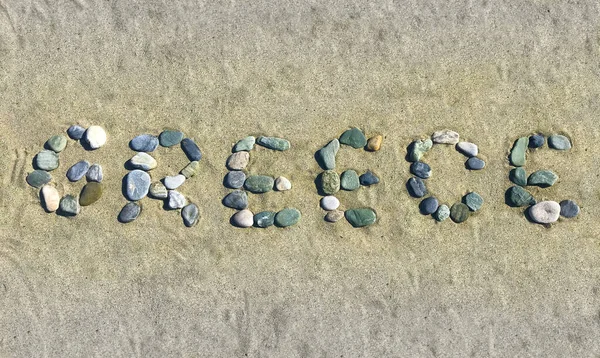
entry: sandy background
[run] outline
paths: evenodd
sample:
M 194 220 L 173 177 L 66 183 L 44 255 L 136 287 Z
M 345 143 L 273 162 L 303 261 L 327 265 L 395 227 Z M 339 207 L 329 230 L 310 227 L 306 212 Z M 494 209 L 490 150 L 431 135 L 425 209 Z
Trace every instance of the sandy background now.
M 599 4 L 594 1 L 397 1 L 307 2 L 20 0 L 0 1 L 0 204 L 0 357 L 9 357 L 525 357 L 598 357 L 600 353 L 600 187 L 599 64 L 600 47 Z M 133 155 L 126 143 L 138 133 L 158 133 L 166 127 L 178 128 L 196 140 L 203 151 L 202 172 L 180 190 L 199 205 L 202 217 L 197 227 L 185 229 L 177 212 L 163 212 L 160 202 L 145 199 L 143 216 L 127 226 L 116 222 L 117 214 L 126 201 L 120 193 L 125 161 Z M 78 193 L 83 184 L 69 184 L 63 174 L 76 160 L 87 159 L 104 165 L 105 197 L 73 219 L 46 214 L 39 204 L 37 191 L 24 183 L 34 156 L 49 136 L 63 132 L 73 123 L 103 125 L 110 137 L 104 148 L 89 154 L 71 140 L 55 173 L 61 193 Z M 287 176 L 294 184 L 293 191 L 251 198 L 252 209 L 299 208 L 304 215 L 300 224 L 290 229 L 239 230 L 227 223 L 233 211 L 222 206 L 224 164 L 233 143 L 249 133 L 283 136 L 292 141 L 292 150 L 275 155 L 261 150 L 254 155 L 251 172 Z M 537 131 L 569 134 L 576 146 L 568 153 L 538 152 L 528 160 L 527 170 L 549 168 L 560 174 L 560 182 L 550 189 L 534 191 L 538 199 L 574 199 L 583 207 L 580 217 L 547 228 L 527 222 L 520 211 L 504 205 L 504 191 L 509 187 L 506 155 L 514 138 Z M 379 214 L 378 224 L 366 229 L 353 229 L 345 222 L 325 224 L 313 181 L 320 171 L 312 154 L 351 125 L 386 136 L 382 150 L 374 155 L 343 148 L 338 155 L 338 168 L 374 169 L 384 183 L 353 195 L 340 194 L 344 207 L 373 206 Z M 448 126 L 478 144 L 489 166 L 482 172 L 467 173 L 463 157 L 450 148 L 438 148 L 427 156 L 435 173 L 428 186 L 443 202 L 453 203 L 468 190 L 477 190 L 487 200 L 483 211 L 460 226 L 450 222 L 439 224 L 418 214 L 417 201 L 408 196 L 403 185 L 410 175 L 404 158 L 409 141 Z M 159 166 L 153 178 L 176 172 L 188 162 L 179 149 L 156 151 Z

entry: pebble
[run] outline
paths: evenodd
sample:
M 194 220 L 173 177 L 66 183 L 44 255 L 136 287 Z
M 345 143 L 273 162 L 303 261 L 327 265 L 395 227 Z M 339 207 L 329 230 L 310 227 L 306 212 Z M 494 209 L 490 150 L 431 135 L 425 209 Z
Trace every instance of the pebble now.
M 36 168 L 38 168 L 42 170 L 51 171 L 55 169 L 59 166 L 59 159 L 58 154 L 53 151 L 49 150 L 42 150 L 36 155 L 35 160 L 35 164 Z
M 336 210 L 340 205 L 340 201 L 334 196 L 326 196 L 321 199 L 320 205 L 321 204 L 322 209 L 329 211 Z
M 132 139 L 129 144 L 131 149 L 138 152 L 152 152 L 158 148 L 159 142 L 158 138 L 156 136 L 148 134 L 141 134 Z
M 155 182 L 153 183 L 152 183 L 149 189 L 149 192 L 150 196 L 156 199 L 166 199 L 168 196 L 168 191 L 164 184 L 160 182 Z
M 517 167 L 517 168 L 512 169 L 509 174 L 509 178 L 513 183 L 523 187 L 527 185 L 527 175 L 525 169 L 521 167 Z
M 331 170 L 327 170 L 322 173 L 320 182 L 321 186 L 321 190 L 328 195 L 332 195 L 339 191 L 340 187 L 340 178 L 336 171 Z
M 244 184 L 244 188 L 249 191 L 253 193 L 264 193 L 268 192 L 272 190 L 274 185 L 274 180 L 272 177 L 263 175 L 252 175 L 247 178 Z
M 561 206 L 557 202 L 551 201 L 544 201 L 539 203 L 532 206 L 529 210 L 529 214 L 532 220 L 537 223 L 543 224 L 547 224 L 555 222 L 559 219 L 560 214 L 561 210 Z
M 48 139 L 46 143 L 47 147 L 51 150 L 57 153 L 62 152 L 65 148 L 67 144 L 67 139 L 65 136 L 61 135 L 55 135 Z
M 411 143 L 408 150 L 408 160 L 411 162 L 416 162 L 420 161 L 424 154 L 431 149 L 433 145 L 433 141 L 429 138 L 425 139 L 417 140 Z
M 367 143 L 367 140 L 364 134 L 359 128 L 353 128 L 346 131 L 340 136 L 339 141 L 342 144 L 348 145 L 356 149 L 365 147 Z
M 227 160 L 226 165 L 228 169 L 233 170 L 241 170 L 245 169 L 248 164 L 250 159 L 250 155 L 249 152 L 243 151 L 239 152 L 237 152 L 230 155 Z
M 48 183 L 51 181 L 52 177 L 49 173 L 43 170 L 34 170 L 34 171 L 28 174 L 26 178 L 26 182 L 31 186 L 37 188 L 39 188 Z
M 180 171 L 180 174 L 184 175 L 188 179 L 196 175 L 199 170 L 200 166 L 200 165 L 199 161 L 191 161 L 189 164 Z
M 438 207 L 438 208 L 436 212 L 432 215 L 436 221 L 440 222 L 444 221 L 449 218 L 450 214 L 450 209 L 447 205 L 443 204 Z
M 168 193 L 168 207 L 171 209 L 178 209 L 182 208 L 187 205 L 187 201 L 184 195 L 175 190 L 170 190 Z
M 79 204 L 82 206 L 87 206 L 92 204 L 99 200 L 103 192 L 103 188 L 101 183 L 94 182 L 90 182 L 85 185 L 82 190 L 79 199 Z
M 275 188 L 279 191 L 284 191 L 291 190 L 292 186 L 291 182 L 286 178 L 282 176 L 279 176 L 275 181 Z
M 455 203 L 450 210 L 450 216 L 453 221 L 457 223 L 461 223 L 467 220 L 470 214 L 470 210 L 469 210 L 468 206 L 462 203 Z
M 241 190 L 235 190 L 224 197 L 222 202 L 224 206 L 238 210 L 246 209 L 248 206 L 248 196 L 246 192 Z
M 226 175 L 224 179 L 224 185 L 229 188 L 235 189 L 239 189 L 243 186 L 246 179 L 246 175 L 244 172 L 240 171 L 231 171 L 226 174 Z
M 123 207 L 118 216 L 118 220 L 123 223 L 128 223 L 134 221 L 140 215 L 142 207 L 136 202 L 129 202 Z
M 98 126 L 90 126 L 85 132 L 83 137 L 84 141 L 89 147 L 91 149 L 97 149 L 101 147 L 106 143 L 107 139 L 107 135 L 105 131 L 102 127 Z
M 82 127 L 78 125 L 72 125 L 67 129 L 67 133 L 69 137 L 75 140 L 81 140 L 86 130 Z
M 506 198 L 509 205 L 517 207 L 521 207 L 535 204 L 536 202 L 535 198 L 528 191 L 523 188 L 519 186 L 513 186 L 508 189 Z
M 189 138 L 186 138 L 181 141 L 181 147 L 184 152 L 187 156 L 190 161 L 200 161 L 202 157 L 202 153 L 197 145 L 193 140 Z
M 256 138 L 252 136 L 249 136 L 239 141 L 234 145 L 233 150 L 233 152 L 247 151 L 251 151 L 253 149 L 256 142 Z
M 423 200 L 422 200 L 419 206 L 420 210 L 423 215 L 429 215 L 435 213 L 439 206 L 439 203 L 437 199 L 433 197 L 429 197 Z
M 416 198 L 420 198 L 426 195 L 427 194 L 427 190 L 424 182 L 421 178 L 417 177 L 413 177 L 408 180 L 407 184 L 407 188 L 409 192 L 410 195 Z
M 150 187 L 151 179 L 150 175 L 144 171 L 136 169 L 128 173 L 126 177 L 126 192 L 128 200 L 135 201 L 140 200 L 145 197 L 148 193 Z
M 528 185 L 533 186 L 538 186 L 544 188 L 549 187 L 556 183 L 558 179 L 558 175 L 553 172 L 549 170 L 540 170 L 533 173 L 529 176 L 527 181 Z
M 334 211 L 330 211 L 325 215 L 325 219 L 327 222 L 334 223 L 338 221 L 344 217 L 344 211 L 338 210 L 332 210 Z
M 476 144 L 468 142 L 460 142 L 456 144 L 456 149 L 464 155 L 470 157 L 474 157 L 478 155 L 478 147 Z
M 579 214 L 580 210 L 579 206 L 573 201 L 571 200 L 564 200 L 559 203 L 559 204 L 561 208 L 560 213 L 560 215 L 566 218 L 571 218 L 575 217 Z
M 463 197 L 463 202 L 468 206 L 471 211 L 477 211 L 483 206 L 484 200 L 478 193 L 474 192 L 469 193 Z
M 87 173 L 86 174 L 86 178 L 88 182 L 102 182 L 103 178 L 103 172 L 102 167 L 98 164 L 94 164 L 92 165 L 91 165 Z
M 196 204 L 191 203 L 187 205 L 182 209 L 181 213 L 185 227 L 191 227 L 195 225 L 198 221 L 199 217 L 199 210 Z
M 423 178 L 421 179 L 426 179 L 430 177 L 432 173 L 431 168 L 429 165 L 423 162 L 415 162 L 411 164 L 410 168 L 410 172 L 418 177 Z
M 60 213 L 63 215 L 70 216 L 74 216 L 80 213 L 80 206 L 76 198 L 72 195 L 66 195 L 60 200 L 59 207 Z
M 383 139 L 383 135 L 376 135 L 368 140 L 367 142 L 366 149 L 367 150 L 372 152 L 379 151 L 381 147 Z
M 356 171 L 352 170 L 347 170 L 342 173 L 342 174 L 340 178 L 340 184 L 341 188 L 348 191 L 352 191 L 358 189 L 360 186 L 360 180 L 358 175 Z
M 524 166 L 526 162 L 526 151 L 528 144 L 528 137 L 522 137 L 517 139 L 514 144 L 509 157 L 511 164 L 518 167 Z
M 482 159 L 475 157 L 471 157 L 466 161 L 466 165 L 467 169 L 472 170 L 480 170 L 484 168 L 485 168 L 486 163 Z
M 60 196 L 56 188 L 52 186 L 48 185 L 44 185 L 41 190 L 40 194 L 44 207 L 47 212 L 55 212 L 59 207 L 60 200 Z
M 557 150 L 567 150 L 571 149 L 572 146 L 570 140 L 566 136 L 560 135 L 553 135 L 549 137 L 548 142 L 550 148 Z
M 170 147 L 174 146 L 178 144 L 182 141 L 184 135 L 181 131 L 171 130 L 165 130 L 159 134 L 159 144 L 164 147 Z
M 167 189 L 171 190 L 176 189 L 182 185 L 185 182 L 186 178 L 184 175 L 180 174 L 173 176 L 166 176 L 163 181 L 163 183 Z
M 355 228 L 368 226 L 374 224 L 376 221 L 377 217 L 376 213 L 373 209 L 369 208 L 360 208 L 358 209 L 350 209 L 345 212 L 345 216 L 348 222 Z
M 246 228 L 252 227 L 252 226 L 254 222 L 254 217 L 253 213 L 249 210 L 248 209 L 244 209 L 234 214 L 231 219 L 231 223 L 237 227 Z
M 276 213 L 271 211 L 264 211 L 254 215 L 253 219 L 254 223 L 257 227 L 264 228 L 270 227 L 270 226 L 274 225 Z
M 266 137 L 262 136 L 257 139 L 256 143 L 260 145 L 269 149 L 280 151 L 284 151 L 289 149 L 290 147 L 290 142 L 286 140 L 281 138 L 271 137 Z
M 366 186 L 375 185 L 373 184 L 378 184 L 380 181 L 379 177 L 376 176 L 373 172 L 369 171 L 367 171 L 367 172 L 361 175 L 359 179 L 361 185 Z
M 76 163 L 67 170 L 66 177 L 70 180 L 68 181 L 74 182 L 78 181 L 84 177 L 88 171 L 90 167 L 90 163 L 85 160 L 83 160 Z
M 130 159 L 130 163 L 132 167 L 146 171 L 152 170 L 157 167 L 157 162 L 151 155 L 144 152 L 139 152 Z
M 278 212 L 275 216 L 274 222 L 276 226 L 281 227 L 288 227 L 297 224 L 300 219 L 301 219 L 301 215 L 300 211 L 294 208 L 287 208 Z
M 338 139 L 334 139 L 321 149 L 317 153 L 317 160 L 320 166 L 325 170 L 331 170 L 335 168 L 336 164 L 336 156 L 338 151 L 340 147 L 340 143 Z
M 545 143 L 545 138 L 543 135 L 539 134 L 535 134 L 529 137 L 529 147 L 532 148 L 538 148 L 542 147 Z
M 432 138 L 433 142 L 439 144 L 449 144 L 454 145 L 458 143 L 459 141 L 459 135 L 457 132 L 450 130 L 446 129 L 441 131 L 437 131 L 433 133 Z

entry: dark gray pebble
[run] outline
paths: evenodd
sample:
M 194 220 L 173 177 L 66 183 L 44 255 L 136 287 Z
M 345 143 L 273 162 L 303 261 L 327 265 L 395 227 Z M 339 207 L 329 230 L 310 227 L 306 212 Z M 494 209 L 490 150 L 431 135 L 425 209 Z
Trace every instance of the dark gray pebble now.
M 484 168 L 485 166 L 485 162 L 481 159 L 476 157 L 472 157 L 467 160 L 466 165 L 467 169 L 474 170 L 480 170 Z
M 276 213 L 271 211 L 264 211 L 259 213 L 255 214 L 253 219 L 256 226 L 262 228 L 266 228 L 271 226 L 274 225 L 274 224 Z
M 560 215 L 566 218 L 571 218 L 575 217 L 579 214 L 580 210 L 579 206 L 573 201 L 571 200 L 564 200 L 560 202 L 561 211 L 560 209 Z
M 246 209 L 248 206 L 248 196 L 246 192 L 241 190 L 237 190 L 228 194 L 223 200 L 223 204 L 227 207 L 239 210 Z
M 199 212 L 198 207 L 194 204 L 192 203 L 187 205 L 182 209 L 181 213 L 185 227 L 191 227 L 195 225 L 198 221 L 199 217 Z
M 140 205 L 136 202 L 130 202 L 124 206 L 120 212 L 118 216 L 118 220 L 123 223 L 128 223 L 134 221 L 140 214 L 142 209 Z
M 376 184 L 380 182 L 379 176 L 378 178 L 373 172 L 369 171 L 365 172 L 367 173 L 361 175 L 359 179 L 360 180 L 360 184 L 364 186 L 368 186 Z
M 439 206 L 439 203 L 437 199 L 433 197 L 429 197 L 423 200 L 422 200 L 419 206 L 420 210 L 423 215 L 428 215 L 432 214 L 436 212 Z
M 224 185 L 229 188 L 235 189 L 239 189 L 243 186 L 246 179 L 246 175 L 244 172 L 240 171 L 232 171 L 228 172 L 224 179 Z
M 72 126 L 68 128 L 67 133 L 69 137 L 75 140 L 80 140 L 83 136 L 86 130 L 86 129 L 78 125 L 72 125 Z
M 190 138 L 186 138 L 181 141 L 181 147 L 184 152 L 187 156 L 190 161 L 200 161 L 202 155 L 200 150 L 196 143 L 191 139 Z
M 413 177 L 408 180 L 407 184 L 407 188 L 409 192 L 410 195 L 416 198 L 420 198 L 426 195 L 427 194 L 427 190 L 424 182 L 421 178 L 417 177 Z
M 85 160 L 83 160 L 78 162 L 69 168 L 66 174 L 66 176 L 71 182 L 75 182 L 81 179 L 85 176 L 88 171 L 90 167 L 90 163 Z
M 411 173 L 415 175 L 420 178 L 425 179 L 429 178 L 431 175 L 431 167 L 427 164 L 423 162 L 415 162 L 411 164 L 410 169 Z
M 529 147 L 532 148 L 538 148 L 542 147 L 545 143 L 545 138 L 543 135 L 539 134 L 535 134 L 529 137 Z

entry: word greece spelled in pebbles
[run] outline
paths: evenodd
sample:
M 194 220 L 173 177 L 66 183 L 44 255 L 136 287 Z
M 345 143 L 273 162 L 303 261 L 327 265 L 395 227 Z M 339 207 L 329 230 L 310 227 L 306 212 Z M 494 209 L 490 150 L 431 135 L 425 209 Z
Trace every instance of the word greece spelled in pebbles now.
M 532 148 L 538 148 L 542 147 L 545 143 L 545 138 L 543 135 L 539 134 L 535 134 L 529 137 L 529 147 Z
M 381 147 L 383 139 L 383 135 L 377 135 L 367 140 L 367 144 L 365 149 L 372 152 L 379 151 Z
M 290 145 L 289 141 L 286 140 L 281 138 L 271 137 L 266 137 L 262 136 L 257 139 L 256 143 L 260 145 L 269 149 L 280 151 L 284 151 L 289 149 Z
M 274 185 L 274 180 L 272 177 L 263 175 L 252 175 L 247 178 L 244 184 L 244 188 L 252 193 L 259 194 L 268 192 L 272 190 Z
M 513 166 L 520 167 L 525 165 L 526 161 L 526 151 L 528 143 L 528 137 L 522 137 L 517 139 L 514 144 L 510 154 L 510 161 Z
M 439 203 L 437 199 L 433 197 L 429 197 L 423 200 L 422 200 L 419 206 L 420 210 L 423 215 L 428 215 L 432 214 L 436 212 L 439 206 Z
M 90 149 L 97 149 L 103 146 L 107 142 L 107 137 L 106 133 L 102 127 L 98 126 L 90 126 L 85 132 L 83 138 L 84 142 L 88 145 Z
M 34 171 L 28 174 L 26 178 L 27 183 L 31 186 L 37 188 L 38 188 L 50 182 L 52 178 L 50 174 L 45 171 L 41 170 L 34 170 Z
M 148 193 L 150 187 L 151 181 L 150 175 L 144 171 L 136 169 L 128 173 L 126 177 L 126 190 L 127 198 L 132 201 L 140 200 L 145 197 Z
M 516 168 L 512 169 L 509 174 L 509 178 L 513 183 L 523 187 L 527 185 L 527 177 L 525 169 L 524 170 L 521 166 Z
M 340 187 L 340 177 L 335 171 L 331 170 L 327 170 L 322 173 L 321 178 L 321 189 L 324 193 L 328 195 L 332 195 L 339 191 Z
M 291 182 L 286 178 L 282 176 L 279 176 L 275 181 L 275 188 L 279 191 L 284 191 L 291 190 L 292 186 Z
M 63 215 L 70 216 L 74 216 L 80 213 L 80 206 L 76 198 L 72 195 L 66 195 L 61 199 L 59 204 L 59 208 Z
M 450 216 L 453 221 L 457 223 L 461 223 L 465 221 L 469 218 L 470 212 L 468 206 L 462 203 L 455 203 L 450 210 Z
M 171 147 L 176 145 L 180 143 L 185 135 L 180 131 L 172 130 L 165 130 L 159 134 L 159 144 L 164 147 Z
M 321 199 L 321 207 L 325 210 L 329 211 L 336 210 L 340 205 L 340 203 L 338 199 L 334 196 L 326 196 Z
M 481 159 L 476 157 L 472 157 L 468 159 L 466 163 L 466 167 L 471 170 L 480 170 L 484 168 L 485 166 L 485 162 Z
M 67 133 L 69 137 L 75 140 L 81 140 L 86 130 L 82 127 L 78 125 L 72 125 L 72 126 L 68 128 Z
M 246 209 L 248 206 L 248 196 L 246 192 L 240 190 L 236 190 L 228 194 L 223 200 L 223 204 L 228 207 L 238 210 Z
M 411 162 L 416 162 L 420 161 L 425 153 L 431 149 L 433 145 L 433 141 L 429 138 L 423 139 L 414 141 L 409 147 L 408 154 L 408 160 Z
M 169 176 L 165 177 L 163 181 L 166 188 L 171 190 L 172 189 L 176 189 L 179 187 L 185 182 L 186 178 L 183 174 L 179 174 L 175 176 Z
M 252 136 L 249 136 L 237 142 L 233 148 L 233 152 L 248 151 L 248 152 L 253 149 L 256 142 L 256 138 Z
M 82 206 L 88 206 L 94 203 L 99 200 L 102 195 L 103 191 L 102 184 L 95 182 L 89 182 L 83 187 L 79 200 L 79 204 Z
M 231 171 L 226 174 L 226 175 L 224 179 L 224 183 L 226 187 L 233 189 L 238 189 L 242 187 L 243 186 L 246 179 L 246 175 L 244 172 L 240 171 Z
M 43 150 L 37 154 L 35 158 L 35 164 L 37 168 L 47 171 L 51 171 L 59 167 L 59 158 L 57 154 L 53 151 L 49 150 Z
M 160 182 L 155 182 L 153 183 L 152 183 L 149 189 L 149 193 L 153 198 L 158 199 L 166 199 L 168 196 L 168 191 L 164 184 Z
M 153 135 L 147 134 L 143 134 L 133 138 L 130 142 L 130 148 L 135 151 L 140 152 L 152 152 L 157 149 L 159 143 L 159 139 Z
M 410 169 L 411 173 L 423 179 L 426 179 L 430 177 L 432 173 L 431 167 L 427 164 L 422 162 L 415 162 L 411 164 Z
M 519 186 L 514 186 L 509 188 L 507 192 L 507 200 L 509 205 L 517 207 L 521 207 L 535 204 L 536 200 L 534 198 L 528 191 L 523 188 Z
M 130 163 L 133 168 L 148 171 L 156 168 L 158 164 L 156 160 L 150 155 L 144 152 L 139 152 L 130 159 Z
M 181 141 L 181 147 L 184 152 L 187 156 L 190 161 L 200 161 L 202 156 L 201 152 L 198 146 L 193 140 L 189 138 L 186 138 Z
M 47 140 L 47 144 L 48 148 L 53 151 L 57 153 L 58 153 L 64 150 L 67 144 L 67 139 L 65 136 L 61 135 L 56 135 Z
M 425 186 L 424 182 L 421 178 L 417 177 L 413 177 L 408 180 L 407 185 L 408 190 L 410 195 L 416 198 L 420 198 L 426 195 L 427 194 L 427 190 Z
M 559 219 L 561 208 L 559 204 L 553 201 L 544 201 L 530 207 L 529 214 L 532 220 L 537 223 L 543 224 L 547 224 L 555 222 Z
M 124 223 L 128 223 L 134 221 L 140 215 L 141 211 L 141 206 L 136 202 L 128 202 L 122 209 L 119 214 L 118 219 L 120 222 Z
M 234 214 L 231 219 L 233 225 L 238 226 L 236 227 L 247 228 L 252 227 L 252 226 L 254 222 L 254 217 L 253 213 L 249 210 L 248 209 L 244 209 Z
M 278 212 L 275 216 L 274 222 L 276 226 L 281 227 L 287 227 L 292 226 L 298 223 L 301 217 L 301 212 L 294 208 L 287 208 Z
M 531 174 L 526 182 L 530 186 L 549 187 L 553 185 L 558 179 L 558 175 L 549 170 L 540 170 Z
M 200 165 L 199 161 L 192 161 L 185 167 L 179 172 L 188 179 L 196 175 L 200 169 Z
M 90 166 L 90 163 L 84 160 L 78 162 L 69 168 L 66 174 L 66 176 L 71 182 L 75 182 L 78 181 L 84 177 L 88 171 Z
M 241 170 L 245 169 L 249 162 L 250 158 L 250 156 L 248 152 L 242 151 L 241 152 L 237 152 L 230 155 L 228 159 L 226 164 L 228 169 L 233 170 Z
M 340 147 L 340 143 L 337 138 L 330 142 L 324 147 L 317 152 L 317 159 L 322 168 L 326 170 L 331 170 L 335 169 L 336 163 L 336 156 L 338 151 Z
M 361 185 L 359 177 L 355 170 L 345 170 L 340 177 L 340 185 L 342 189 L 349 191 L 357 190 L 360 186 Z
M 262 228 L 266 228 L 274 225 L 276 213 L 271 211 L 264 211 L 254 215 L 253 221 L 256 226 Z
M 560 213 L 560 215 L 566 218 L 571 218 L 575 217 L 579 214 L 580 210 L 579 206 L 573 201 L 571 200 L 564 200 L 559 203 L 559 204 L 561 208 Z
M 59 207 L 60 200 L 60 196 L 56 188 L 52 186 L 48 185 L 44 185 L 40 191 L 44 207 L 45 207 L 46 211 L 51 212 L 55 212 Z
M 340 136 L 339 141 L 342 144 L 348 145 L 356 149 L 361 148 L 366 146 L 367 140 L 364 134 L 359 128 L 353 128 L 346 131 Z
M 459 135 L 457 132 L 450 130 L 446 129 L 441 131 L 437 131 L 433 133 L 432 138 L 433 143 L 440 144 L 449 144 L 454 145 L 458 143 L 459 141 Z
M 186 205 L 182 210 L 181 213 L 183 220 L 185 226 L 190 227 L 194 226 L 198 221 L 199 217 L 199 212 L 198 208 L 194 203 Z
M 456 149 L 463 154 L 469 157 L 474 157 L 478 155 L 478 147 L 476 144 L 468 142 L 460 142 L 456 144 Z
M 468 206 L 471 211 L 476 211 L 480 209 L 483 206 L 484 200 L 480 195 L 474 192 L 472 192 L 464 196 L 464 203 Z
M 103 178 L 103 172 L 102 167 L 98 164 L 93 164 L 89 169 L 86 174 L 86 177 L 87 181 L 94 182 L 102 182 Z
M 170 190 L 168 196 L 168 207 L 171 209 L 180 209 L 184 207 L 187 203 L 187 202 L 186 198 L 182 194 L 177 191 L 173 190 Z
M 434 219 L 439 222 L 441 222 L 449 218 L 450 214 L 450 209 L 447 205 L 443 204 L 442 205 L 441 204 L 433 215 Z
M 340 220 L 344 217 L 344 211 L 338 210 L 332 210 L 334 211 L 330 211 L 326 214 L 325 219 L 327 222 L 334 223 Z
M 361 175 L 359 181 L 361 185 L 366 186 L 377 184 L 381 181 L 380 180 L 373 172 L 369 171 L 368 170 L 365 174 Z
M 561 135 L 553 135 L 549 137 L 548 142 L 550 148 L 557 150 L 568 150 L 572 148 L 571 143 L 569 139 L 565 136 Z
M 360 208 L 356 209 L 352 209 L 345 211 L 345 216 L 348 222 L 354 227 L 363 227 L 371 225 L 376 222 L 377 216 L 374 210 L 370 208 Z

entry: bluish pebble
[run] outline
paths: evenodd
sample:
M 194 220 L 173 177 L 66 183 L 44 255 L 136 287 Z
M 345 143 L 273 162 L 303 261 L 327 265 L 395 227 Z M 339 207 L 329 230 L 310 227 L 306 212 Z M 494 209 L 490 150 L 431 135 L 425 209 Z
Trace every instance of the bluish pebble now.
M 98 164 L 92 164 L 87 172 L 86 177 L 87 181 L 92 182 L 102 182 L 103 178 L 103 172 L 102 167 Z
M 159 134 L 159 142 L 161 146 L 166 147 L 171 147 L 180 143 L 183 138 L 184 134 L 180 131 L 172 130 L 165 130 Z
M 85 160 L 83 160 L 78 162 L 69 168 L 66 174 L 66 176 L 71 182 L 75 182 L 81 179 L 85 176 L 88 171 L 90 167 L 90 163 Z
M 545 138 L 543 135 L 539 134 L 535 134 L 529 137 L 529 147 L 532 148 L 538 148 L 542 147 L 545 143 Z
M 186 227 L 190 227 L 194 226 L 197 222 L 199 218 L 199 210 L 197 206 L 192 203 L 187 205 L 182 209 L 181 213 L 184 224 Z
M 133 138 L 130 142 L 130 148 L 135 151 L 140 152 L 153 152 L 159 146 L 159 141 L 157 137 L 149 134 L 143 134 Z
M 410 195 L 416 198 L 420 198 L 426 195 L 427 194 L 427 190 L 424 182 L 421 178 L 417 177 L 413 177 L 408 180 L 407 184 L 407 188 L 409 192 Z
M 123 223 L 128 223 L 134 221 L 140 214 L 142 209 L 140 205 L 136 202 L 129 202 L 123 207 L 118 216 L 118 220 Z
M 472 170 L 480 170 L 484 168 L 485 166 L 485 162 L 481 159 L 476 157 L 472 157 L 467 160 L 466 165 L 467 169 Z
M 37 188 L 39 188 L 44 185 L 50 182 L 52 178 L 52 177 L 48 172 L 41 170 L 34 170 L 34 171 L 28 174 L 26 178 L 26 182 L 31 186 Z
M 264 211 L 254 215 L 254 223 L 257 227 L 262 228 L 266 228 L 272 226 L 273 224 L 274 226 L 276 213 L 271 211 Z
M 410 169 L 411 173 L 422 179 L 426 179 L 430 177 L 432 172 L 431 167 L 427 164 L 423 162 L 415 162 L 411 164 Z
M 246 175 L 244 172 L 240 171 L 231 171 L 226 174 L 226 175 L 224 179 L 224 185 L 229 188 L 234 189 L 238 189 L 242 187 L 243 186 L 246 179 Z
M 201 151 L 197 145 L 193 140 L 189 138 L 186 138 L 181 141 L 181 147 L 184 152 L 187 156 L 190 161 L 200 161 L 202 157 Z
M 140 170 L 136 169 L 128 173 L 126 177 L 126 194 L 128 199 L 132 201 L 140 200 L 145 197 L 148 193 L 150 187 L 151 181 L 151 177 L 147 172 Z
M 439 206 L 439 203 L 437 199 L 433 197 L 428 197 L 421 201 L 420 205 L 419 206 L 420 210 L 423 215 L 428 215 L 432 214 L 436 212 Z
M 78 125 L 73 125 L 67 129 L 67 133 L 69 137 L 75 140 L 80 140 L 83 136 L 86 130 L 86 129 Z
M 560 215 L 566 218 L 571 218 L 575 217 L 579 214 L 580 210 L 579 206 L 573 201 L 571 200 L 564 200 L 559 203 L 561 208 L 560 213 Z
M 360 178 L 360 184 L 364 186 L 368 186 L 376 184 L 380 182 L 379 176 L 378 178 L 373 172 L 369 171 L 365 172 L 367 173 L 361 175 Z
M 240 190 L 236 190 L 228 194 L 223 200 L 223 204 L 227 207 L 232 208 L 238 210 L 246 209 L 248 206 L 248 196 L 246 192 Z
M 470 192 L 472 193 L 469 193 L 463 197 L 463 202 L 468 206 L 471 211 L 476 211 L 480 209 L 483 206 L 484 200 L 480 195 L 475 192 Z
M 549 147 L 556 150 L 567 150 L 571 149 L 572 145 L 570 141 L 566 136 L 562 135 L 553 135 L 548 138 Z

